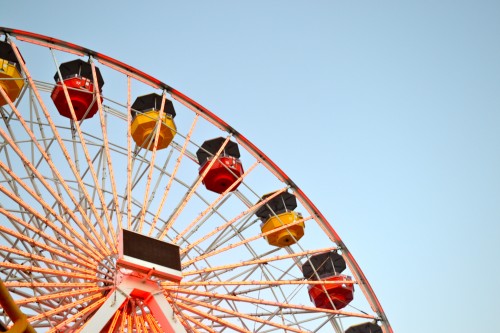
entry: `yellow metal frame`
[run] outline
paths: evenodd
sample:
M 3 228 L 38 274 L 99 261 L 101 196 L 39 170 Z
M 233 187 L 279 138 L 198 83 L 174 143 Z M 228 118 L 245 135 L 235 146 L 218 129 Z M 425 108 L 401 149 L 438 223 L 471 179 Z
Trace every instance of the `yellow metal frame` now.
M 20 310 L 2 281 L 0 279 L 0 304 L 5 312 L 13 322 L 15 324 L 11 328 L 7 330 L 7 333 L 37 333 L 33 328 L 28 322 L 27 317 Z

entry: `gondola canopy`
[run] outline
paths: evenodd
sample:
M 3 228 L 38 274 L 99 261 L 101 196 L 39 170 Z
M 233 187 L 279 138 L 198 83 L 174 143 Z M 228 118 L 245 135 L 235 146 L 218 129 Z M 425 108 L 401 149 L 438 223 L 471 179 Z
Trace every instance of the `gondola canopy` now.
M 152 93 L 150 94 L 137 97 L 131 107 L 131 113 L 134 118 L 138 112 L 143 113 L 151 110 L 160 111 L 161 107 L 162 100 L 162 96 L 156 93 Z M 175 119 L 176 113 L 172 101 L 165 98 L 164 113 L 168 115 Z
M 63 63 L 59 66 L 59 70 L 61 74 L 63 80 L 74 77 L 81 77 L 93 81 L 92 67 L 91 64 L 80 59 L 75 59 L 75 60 Z M 104 81 L 102 76 L 98 67 L 95 66 L 98 85 L 101 91 L 104 84 Z M 59 82 L 60 80 L 59 74 L 57 71 L 54 76 L 54 81 Z
M 382 329 L 380 326 L 373 322 L 366 322 L 368 323 L 357 324 L 359 325 L 354 325 L 348 328 L 345 332 L 346 333 L 382 333 Z
M 323 253 L 311 256 L 303 265 L 302 268 L 304 278 L 310 280 L 316 280 L 323 277 L 340 274 L 346 269 L 346 263 L 342 256 L 334 251 Z
M 226 138 L 221 137 L 217 137 L 217 138 L 206 140 L 197 151 L 196 153 L 200 166 L 204 163 L 218 152 L 220 148 L 225 142 Z M 234 141 L 229 140 L 224 148 L 223 153 L 222 151 L 221 156 L 231 156 L 236 158 L 240 158 L 240 154 L 239 149 L 237 143 L 233 142 Z
M 296 196 L 288 192 L 283 192 L 267 202 L 266 204 L 259 208 L 255 214 L 260 218 L 264 220 L 272 216 L 280 214 L 289 211 L 293 211 L 297 206 Z M 264 195 L 259 202 L 264 200 L 274 194 L 275 192 Z

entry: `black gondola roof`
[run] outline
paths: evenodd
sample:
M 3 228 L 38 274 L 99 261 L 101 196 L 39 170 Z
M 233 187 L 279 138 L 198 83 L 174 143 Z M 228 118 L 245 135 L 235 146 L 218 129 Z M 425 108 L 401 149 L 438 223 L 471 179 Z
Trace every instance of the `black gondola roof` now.
M 346 269 L 346 263 L 342 256 L 334 251 L 322 253 L 311 256 L 302 266 L 303 275 L 305 279 L 312 280 L 317 280 L 319 275 L 320 278 L 327 276 L 330 276 L 335 274 L 339 274 Z
M 207 160 L 216 154 L 225 141 L 227 139 L 222 137 L 217 137 L 217 138 L 206 140 L 197 151 L 196 153 L 198 160 L 199 164 L 201 165 Z M 221 155 L 228 155 L 236 158 L 240 158 L 240 154 L 239 149 L 237 143 L 233 142 L 234 141 L 229 140 L 226 145 Z
M 16 64 L 17 69 L 20 71 L 20 66 L 16 56 L 13 50 L 12 45 L 6 42 L 0 41 L 0 58 Z
M 382 333 L 382 329 L 380 326 L 373 322 L 368 322 L 360 324 L 351 326 L 344 332 L 347 333 Z
M 137 97 L 131 107 L 131 113 L 134 118 L 138 112 L 144 112 L 150 110 L 154 110 L 159 111 L 161 108 L 162 96 L 156 93 L 152 93 L 150 94 Z M 164 108 L 164 112 L 174 118 L 176 114 L 172 101 L 166 98 Z
M 255 214 L 262 219 L 266 219 L 272 216 L 283 213 L 287 211 L 293 211 L 297 206 L 296 196 L 288 192 L 282 192 L 272 199 L 267 202 L 267 204 L 259 208 Z M 272 192 L 263 196 L 259 202 L 264 200 L 276 192 Z
M 92 81 L 93 77 L 91 64 L 80 59 L 76 59 L 71 61 L 60 64 L 59 69 L 61 73 L 63 80 L 73 77 L 78 76 L 88 79 Z M 98 67 L 96 65 L 96 72 L 98 84 L 101 90 L 104 83 L 103 78 Z M 59 74 L 57 71 L 54 76 L 54 79 L 57 83 L 59 80 Z

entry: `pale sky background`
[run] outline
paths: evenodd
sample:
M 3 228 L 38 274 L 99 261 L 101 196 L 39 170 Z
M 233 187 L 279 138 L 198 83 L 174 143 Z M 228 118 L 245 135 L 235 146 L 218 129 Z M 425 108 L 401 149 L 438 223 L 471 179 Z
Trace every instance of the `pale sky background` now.
M 497 332 L 500 305 L 500 0 L 340 1 L 122 1 L 56 1 L 0 0 L 0 26 L 30 31 L 72 42 L 108 55 L 146 72 L 186 94 L 212 111 L 248 138 L 288 174 L 326 216 L 354 255 L 373 287 L 395 331 L 399 333 L 444 332 Z

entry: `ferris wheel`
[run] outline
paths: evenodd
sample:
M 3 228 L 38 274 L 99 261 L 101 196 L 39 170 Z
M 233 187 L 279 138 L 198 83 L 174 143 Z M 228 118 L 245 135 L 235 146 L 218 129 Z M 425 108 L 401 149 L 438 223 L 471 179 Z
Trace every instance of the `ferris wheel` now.
M 243 136 L 209 110 L 172 87 L 147 74 L 103 54 L 53 38 L 15 29 L 0 28 L 0 281 L 5 292 L 1 298 L 0 331 L 14 332 L 15 327 L 22 325 L 26 332 L 282 332 L 391 333 L 392 329 L 376 296 L 359 266 L 333 227 L 294 182 L 263 153 Z

